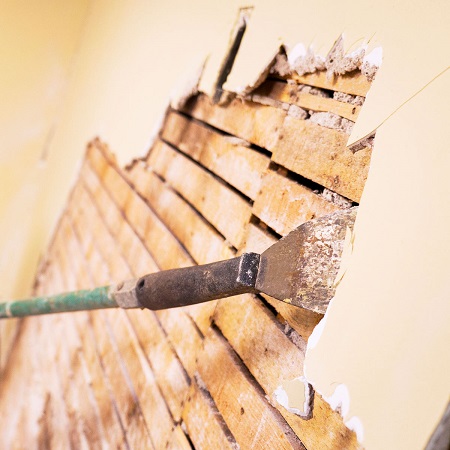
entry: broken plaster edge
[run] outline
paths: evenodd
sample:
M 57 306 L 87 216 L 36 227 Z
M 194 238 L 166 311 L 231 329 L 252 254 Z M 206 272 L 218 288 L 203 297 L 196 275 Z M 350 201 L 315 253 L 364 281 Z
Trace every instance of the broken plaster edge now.
M 288 411 L 301 417 L 308 420 L 311 416 L 312 410 L 312 400 L 314 393 L 311 385 L 308 381 L 304 376 L 300 376 L 288 381 L 289 383 L 296 382 L 301 383 L 304 388 L 304 400 L 303 405 L 297 405 L 304 407 L 301 409 L 295 406 L 289 406 L 293 404 L 290 398 L 287 387 L 282 383 L 277 387 L 273 393 L 273 397 L 277 403 Z
M 305 354 L 304 373 L 304 379 L 326 401 L 334 411 L 341 415 L 345 425 L 349 429 L 354 432 L 359 443 L 362 443 L 364 438 L 364 427 L 361 419 L 357 416 L 347 417 L 349 413 L 351 400 L 349 389 L 345 383 L 341 383 L 337 384 L 332 394 L 327 396 L 318 388 L 316 383 L 308 376 L 308 352 L 317 346 L 325 329 L 331 305 L 334 300 L 334 297 L 330 302 L 329 308 L 323 317 L 313 330 L 308 340 Z M 341 264 L 342 269 L 337 274 L 334 284 L 337 288 L 344 277 L 346 272 L 353 252 L 353 248 L 355 237 L 355 231 L 347 228 Z
M 290 50 L 287 44 L 281 44 L 277 53 L 271 56 L 269 63 L 259 73 L 256 79 L 246 85 L 231 89 L 224 82 L 224 89 L 241 96 L 247 95 L 257 88 L 271 74 L 277 74 L 281 76 L 287 76 L 293 74 L 300 76 L 317 72 L 325 71 L 328 79 L 332 79 L 335 75 L 343 75 L 357 70 L 361 71 L 368 81 L 372 82 L 383 60 L 383 51 L 381 46 L 377 46 L 367 53 L 368 45 L 368 40 L 366 40 L 358 47 L 350 52 L 345 52 L 345 36 L 343 32 L 336 40 L 330 50 L 325 56 L 315 52 L 312 45 L 307 47 L 301 42 L 294 45 Z
M 327 314 L 325 314 L 321 321 L 317 324 L 308 340 L 305 358 L 304 375 L 305 379 L 314 389 L 330 406 L 334 411 L 341 415 L 345 426 L 356 434 L 356 437 L 359 443 L 363 443 L 364 435 L 364 427 L 362 421 L 358 416 L 354 416 L 347 418 L 348 413 L 350 409 L 350 401 L 351 403 L 350 393 L 347 386 L 343 383 L 338 384 L 330 396 L 325 396 L 321 390 L 317 388 L 317 385 L 308 377 L 307 368 L 308 351 L 316 347 L 321 337 L 326 325 L 327 318 Z

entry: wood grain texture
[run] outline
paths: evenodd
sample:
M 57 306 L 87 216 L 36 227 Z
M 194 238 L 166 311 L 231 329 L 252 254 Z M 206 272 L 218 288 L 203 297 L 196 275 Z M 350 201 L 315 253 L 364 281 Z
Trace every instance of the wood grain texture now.
M 181 111 L 186 114 L 213 126 L 217 128 L 254 144 L 260 147 L 270 150 L 275 144 L 278 138 L 278 134 L 286 115 L 285 111 L 268 106 L 258 104 L 239 99 L 233 99 L 230 103 L 225 106 L 214 105 L 208 97 L 202 94 L 188 102 Z
M 200 375 L 224 419 L 239 445 L 243 448 L 251 448 L 304 449 L 303 445 L 284 421 L 281 415 L 268 404 L 259 388 L 255 386 L 246 373 L 233 351 L 222 337 L 215 331 L 211 329 L 205 338 L 203 351 L 199 357 L 199 371 Z
M 251 96 L 256 95 L 266 97 L 277 101 L 289 104 L 293 104 L 305 109 L 320 112 L 330 112 L 355 122 L 362 107 L 339 101 L 334 99 L 308 93 L 302 92 L 298 85 L 292 84 L 288 84 L 284 82 L 273 80 L 268 80 L 253 92 Z
M 179 195 L 150 170 L 141 163 L 133 166 L 132 170 L 128 175 L 137 190 L 149 203 L 155 212 L 188 251 L 195 261 L 199 264 L 204 264 L 233 257 L 235 252 L 220 234 L 192 207 Z
M 264 177 L 259 195 L 254 204 L 253 213 L 278 233 L 284 236 L 306 221 L 334 212 L 339 208 L 316 194 L 312 190 L 273 171 L 268 171 Z
M 183 419 L 192 441 L 196 449 L 203 450 L 208 450 L 214 448 L 218 448 L 226 450 L 236 450 L 240 448 L 234 438 L 224 421 L 209 393 L 203 388 L 199 386 L 195 379 L 190 388 L 186 404 L 183 413 Z
M 183 111 L 196 118 L 251 142 L 272 152 L 272 160 L 296 173 L 348 198 L 358 202 L 367 176 L 370 160 L 371 150 L 366 148 L 354 153 L 345 147 L 349 136 L 341 131 L 324 127 L 310 121 L 297 118 L 288 114 L 281 109 L 270 106 L 261 105 L 236 99 L 231 102 L 226 108 L 214 105 L 204 96 L 199 96 L 196 101 L 187 105 Z
M 237 248 L 241 245 L 245 228 L 251 216 L 251 206 L 247 201 L 186 157 L 163 142 L 158 141 L 151 151 L 148 160 L 148 165 L 181 195 L 233 245 Z
M 270 161 L 268 157 L 250 148 L 249 143 L 238 139 L 233 136 L 222 134 L 203 124 L 192 120 L 176 112 L 171 112 L 167 117 L 162 134 L 162 139 L 174 146 L 226 181 L 248 197 L 253 199 L 257 196 L 262 175 L 267 168 Z
M 354 201 L 359 202 L 367 176 L 370 162 L 371 150 L 367 148 L 354 153 L 346 147 L 348 136 L 340 131 L 326 128 L 306 120 L 302 120 L 288 115 L 284 122 L 282 134 L 276 144 L 272 149 L 273 153 L 272 157 L 273 161 L 341 195 Z
M 293 74 L 289 78 L 299 83 L 318 87 L 334 91 L 343 92 L 348 94 L 357 95 L 365 97 L 372 84 L 367 79 L 360 71 L 356 71 L 337 76 L 335 76 L 330 80 L 325 71 L 320 71 L 310 74 L 301 75 Z

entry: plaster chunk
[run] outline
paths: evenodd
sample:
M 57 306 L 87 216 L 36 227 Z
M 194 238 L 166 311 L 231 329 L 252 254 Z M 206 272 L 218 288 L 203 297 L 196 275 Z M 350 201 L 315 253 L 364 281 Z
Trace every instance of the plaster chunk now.
M 288 112 L 288 115 L 296 118 L 304 120 L 308 118 L 309 116 L 308 112 L 304 109 L 296 105 L 290 105 Z
M 335 204 L 341 208 L 343 209 L 347 209 L 352 207 L 353 205 L 352 201 L 349 200 L 339 194 L 336 193 L 326 188 L 325 187 L 321 195 L 324 198 L 328 201 Z
M 341 75 L 355 70 L 361 67 L 365 53 L 365 47 L 361 47 L 350 54 L 345 55 L 344 42 L 342 34 L 336 41 L 326 58 L 325 62 L 325 66 L 327 70 L 327 77 L 332 78 L 336 75 Z
M 364 102 L 365 98 L 361 96 L 354 95 L 348 94 L 341 92 L 334 92 L 333 95 L 333 99 L 358 106 L 362 106 Z
M 315 55 L 311 47 L 305 49 L 304 45 L 300 43 L 295 46 L 289 54 L 288 59 L 291 66 L 291 69 L 301 76 L 309 73 L 313 73 L 325 69 L 325 59 L 319 55 Z
M 281 76 L 286 76 L 291 74 L 292 70 L 286 55 L 283 50 L 281 52 L 276 55 L 272 66 L 270 70 L 270 73 L 275 74 L 277 74 Z
M 274 391 L 273 396 L 276 402 L 290 412 L 304 418 L 310 418 L 312 410 L 311 406 L 313 401 L 314 393 L 313 389 L 304 376 L 300 376 L 292 380 L 285 381 Z
M 312 122 L 327 128 L 339 130 L 345 132 L 346 134 L 350 134 L 354 124 L 353 122 L 347 119 L 341 117 L 333 113 L 329 112 L 319 112 L 309 111 L 311 116 L 310 119 Z

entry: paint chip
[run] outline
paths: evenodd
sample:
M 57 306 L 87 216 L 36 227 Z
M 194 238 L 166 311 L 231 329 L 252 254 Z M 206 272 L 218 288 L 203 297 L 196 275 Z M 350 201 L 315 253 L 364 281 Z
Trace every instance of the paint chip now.
M 291 380 L 283 382 L 274 392 L 273 395 L 277 403 L 284 407 L 287 410 L 292 413 L 304 418 L 310 418 L 312 410 L 313 395 L 314 393 L 313 389 L 304 376 L 301 376 Z

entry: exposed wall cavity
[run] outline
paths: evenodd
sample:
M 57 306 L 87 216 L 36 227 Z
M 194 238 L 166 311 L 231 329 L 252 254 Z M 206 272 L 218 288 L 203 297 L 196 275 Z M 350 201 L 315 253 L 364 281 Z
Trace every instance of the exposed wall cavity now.
M 229 47 L 218 74 L 214 89 L 213 102 L 215 103 L 219 103 L 222 97 L 223 92 L 222 87 L 226 81 L 230 73 L 237 55 L 240 45 L 244 35 L 251 12 L 253 8 L 240 8 L 237 21 L 231 34 Z

